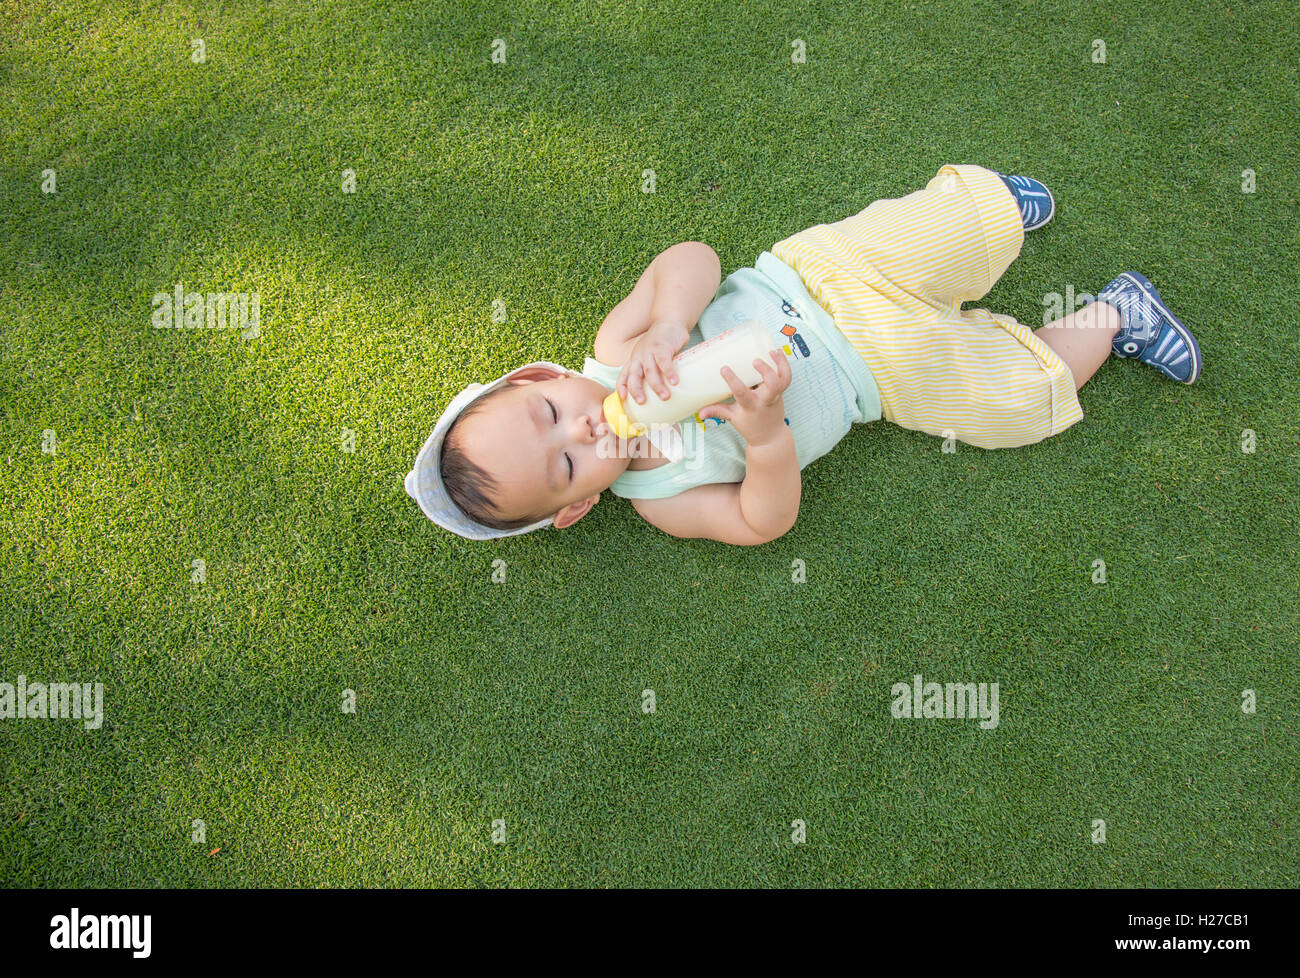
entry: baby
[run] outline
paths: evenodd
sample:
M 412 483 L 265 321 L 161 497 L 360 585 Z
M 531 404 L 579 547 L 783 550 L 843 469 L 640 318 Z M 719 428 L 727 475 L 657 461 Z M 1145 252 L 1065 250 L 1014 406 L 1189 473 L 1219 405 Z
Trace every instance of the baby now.
M 1111 354 L 1149 364 L 1179 383 L 1193 383 L 1202 370 L 1199 345 L 1144 276 L 1124 272 L 1076 312 L 1036 330 L 984 309 L 961 309 L 964 302 L 982 299 L 1020 252 L 1026 231 L 1040 228 L 1054 216 L 1054 200 L 1042 182 L 970 165 L 948 165 L 922 189 L 899 199 L 877 200 L 857 215 L 794 234 L 721 282 L 719 257 L 705 243 L 683 242 L 660 253 L 602 324 L 580 374 L 548 361 L 533 362 L 486 385 L 471 385 L 446 407 L 406 479 L 406 489 L 430 519 L 465 538 L 487 539 L 577 523 L 608 490 L 627 498 L 645 520 L 673 536 L 752 546 L 776 539 L 792 528 L 800 509 L 802 468 L 829 451 L 855 424 L 880 420 L 988 449 L 1029 445 L 1060 432 L 1084 417 L 1076 392 Z M 671 430 L 620 439 L 603 416 L 602 403 L 611 390 L 645 404 L 647 387 L 666 399 L 676 379 L 672 359 L 680 351 L 750 318 L 763 322 L 772 335 L 769 361 L 753 361 L 762 381 L 748 388 L 729 368 L 720 371 L 733 397 L 700 411 Z

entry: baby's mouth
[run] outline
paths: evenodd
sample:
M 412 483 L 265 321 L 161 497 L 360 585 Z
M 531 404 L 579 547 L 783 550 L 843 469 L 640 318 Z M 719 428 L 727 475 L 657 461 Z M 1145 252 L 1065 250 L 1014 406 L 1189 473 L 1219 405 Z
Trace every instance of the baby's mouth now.
M 598 420 L 595 429 L 597 440 L 597 457 L 604 459 L 626 459 L 629 450 L 627 447 L 628 443 L 620 439 L 616 428 L 605 418 L 603 404 L 597 415 Z
M 605 415 L 603 401 L 599 406 L 597 414 L 598 421 L 595 427 L 596 438 L 600 438 L 607 434 L 612 435 L 617 439 L 617 434 L 613 426 L 610 424 Z

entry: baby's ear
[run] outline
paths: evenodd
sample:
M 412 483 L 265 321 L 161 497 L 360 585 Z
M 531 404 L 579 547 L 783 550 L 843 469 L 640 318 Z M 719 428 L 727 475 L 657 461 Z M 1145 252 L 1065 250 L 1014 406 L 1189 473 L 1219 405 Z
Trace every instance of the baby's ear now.
M 517 369 L 505 377 L 509 383 L 518 384 L 546 381 L 563 377 L 564 373 L 545 366 L 530 366 Z
M 572 525 L 586 515 L 600 498 L 600 494 L 598 493 L 590 497 L 568 505 L 557 513 L 553 522 L 554 528 L 563 529 Z

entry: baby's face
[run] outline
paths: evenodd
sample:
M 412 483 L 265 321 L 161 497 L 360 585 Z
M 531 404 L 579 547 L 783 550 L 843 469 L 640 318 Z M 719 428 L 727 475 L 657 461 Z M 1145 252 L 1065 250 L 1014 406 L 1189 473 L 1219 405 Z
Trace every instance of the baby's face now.
M 589 507 L 578 505 L 603 491 L 625 471 L 630 460 L 628 451 L 603 418 L 602 404 L 609 391 L 595 380 L 573 373 L 555 377 L 548 379 L 512 381 L 478 412 L 464 419 L 461 445 L 472 460 L 497 479 L 496 508 L 507 519 L 542 513 L 557 516 L 556 525 L 566 525 L 584 514 Z M 569 506 L 571 520 L 559 516 Z

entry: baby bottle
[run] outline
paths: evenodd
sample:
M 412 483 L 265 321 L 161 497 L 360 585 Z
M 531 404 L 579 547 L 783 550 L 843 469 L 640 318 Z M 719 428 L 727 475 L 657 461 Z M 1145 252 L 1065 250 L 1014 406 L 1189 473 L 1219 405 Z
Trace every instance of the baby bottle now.
M 769 350 L 781 348 L 773 342 L 766 327 L 758 319 L 750 319 L 682 351 L 672 361 L 679 383 L 668 385 L 669 397 L 663 400 L 647 385 L 644 390 L 646 402 L 640 405 L 630 395 L 625 403 L 614 391 L 604 400 L 603 409 L 605 419 L 621 440 L 646 433 L 650 426 L 674 424 L 695 414 L 698 410 L 732 397 L 731 389 L 719 371 L 723 365 L 728 366 L 746 386 L 752 387 L 762 382 L 762 376 L 752 364 L 755 359 L 770 363 Z

